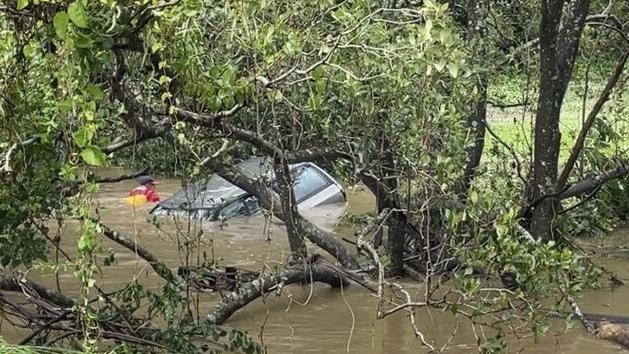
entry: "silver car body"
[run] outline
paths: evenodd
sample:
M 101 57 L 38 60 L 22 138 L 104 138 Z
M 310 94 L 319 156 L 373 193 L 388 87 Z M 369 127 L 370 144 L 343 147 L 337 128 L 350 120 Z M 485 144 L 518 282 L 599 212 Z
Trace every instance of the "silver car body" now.
M 180 190 L 159 204 L 151 210 L 151 214 L 158 215 L 177 215 L 210 220 L 221 220 L 239 216 L 252 215 L 260 210 L 256 198 L 240 188 L 230 183 L 214 173 L 205 183 L 201 182 L 194 183 Z M 296 164 L 290 166 L 294 184 L 293 188 L 298 206 L 298 210 L 302 211 L 324 205 L 335 204 L 345 204 L 347 200 L 342 186 L 332 178 L 329 174 L 314 163 L 305 162 Z M 259 157 L 254 157 L 239 163 L 238 166 L 250 175 L 256 178 L 264 178 L 273 183 L 274 179 L 274 174 L 269 161 Z

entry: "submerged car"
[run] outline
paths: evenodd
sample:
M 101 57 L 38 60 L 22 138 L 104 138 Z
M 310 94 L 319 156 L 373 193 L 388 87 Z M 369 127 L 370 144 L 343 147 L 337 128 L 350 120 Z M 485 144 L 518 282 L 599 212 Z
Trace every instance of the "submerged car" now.
M 228 219 L 234 217 L 252 215 L 261 210 L 257 198 L 229 182 L 218 175 L 213 173 L 206 181 L 193 183 L 180 190 L 154 207 L 150 213 L 156 215 L 177 215 L 213 221 Z M 335 204 L 345 204 L 347 200 L 346 195 L 341 185 L 326 172 L 314 163 L 306 162 L 290 165 L 296 202 L 300 211 L 324 205 Z M 266 177 L 275 189 L 275 176 L 270 162 L 266 159 L 259 157 L 254 157 L 236 164 L 252 176 L 259 178 Z

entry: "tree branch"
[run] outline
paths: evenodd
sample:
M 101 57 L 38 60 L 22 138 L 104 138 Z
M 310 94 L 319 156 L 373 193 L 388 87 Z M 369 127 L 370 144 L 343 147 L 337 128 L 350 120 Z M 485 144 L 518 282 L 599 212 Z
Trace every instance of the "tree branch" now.
M 595 177 L 591 177 L 578 182 L 569 187 L 562 192 L 558 194 L 558 198 L 562 200 L 589 193 L 599 186 L 611 180 L 624 177 L 629 175 L 629 164 L 622 162 L 619 166 L 612 170 L 606 171 Z
M 291 163 L 311 162 L 326 161 L 330 161 L 340 159 L 344 159 L 350 161 L 354 161 L 354 156 L 350 153 L 346 152 L 333 148 L 324 148 L 320 149 L 310 149 L 302 150 L 291 152 L 286 153 L 286 159 Z
M 623 72 L 628 59 L 629 59 L 629 50 L 627 50 L 618 63 L 613 73 L 595 104 L 589 114 L 580 131 L 576 141 L 571 151 L 571 153 L 557 182 L 557 189 L 560 190 L 566 185 L 567 181 L 582 150 L 589 131 L 593 125 L 598 115 L 601 111 L 604 105 L 608 100 Z
M 65 295 L 34 282 L 26 279 L 20 279 L 14 276 L 3 274 L 0 277 L 0 290 L 23 293 L 27 296 L 31 296 L 36 295 L 51 302 L 60 307 L 65 308 L 71 308 L 76 304 L 75 300 Z
M 130 139 L 121 141 L 116 143 L 114 143 L 101 149 L 105 154 L 109 154 L 121 150 L 130 146 L 134 146 L 140 143 L 160 137 L 161 137 L 167 132 L 167 128 L 153 134 L 139 134 L 135 137 Z
M 377 294 L 378 298 L 377 309 L 377 318 L 383 318 L 382 307 L 384 279 L 384 267 L 377 251 L 372 244 L 364 240 L 364 237 L 368 234 L 378 230 L 382 227 L 382 225 L 391 214 L 391 210 L 384 208 L 377 217 L 371 220 L 369 224 L 365 227 L 363 231 L 357 234 L 357 242 L 356 244 L 359 250 L 363 250 L 368 252 L 378 268 L 378 283 Z
M 517 107 L 528 106 L 530 102 L 526 101 L 522 102 L 508 103 L 498 102 L 491 100 L 487 100 L 488 104 L 494 107 L 503 109 L 508 108 L 513 108 Z
M 92 221 L 100 227 L 104 236 L 135 253 L 143 259 L 148 262 L 157 274 L 167 281 L 171 283 L 177 284 L 181 282 L 180 277 L 174 273 L 162 262 L 150 252 L 132 240 L 107 226 L 98 220 L 92 218 Z
M 222 324 L 234 313 L 259 297 L 267 293 L 283 286 L 297 283 L 300 284 L 307 284 L 315 282 L 321 282 L 326 283 L 334 287 L 339 287 L 344 280 L 336 273 L 327 267 L 318 264 L 314 262 L 309 264 L 303 264 L 285 269 L 280 272 L 264 275 L 253 281 L 242 285 L 238 290 L 228 294 L 215 307 L 206 317 L 205 322 L 211 325 L 218 325 Z

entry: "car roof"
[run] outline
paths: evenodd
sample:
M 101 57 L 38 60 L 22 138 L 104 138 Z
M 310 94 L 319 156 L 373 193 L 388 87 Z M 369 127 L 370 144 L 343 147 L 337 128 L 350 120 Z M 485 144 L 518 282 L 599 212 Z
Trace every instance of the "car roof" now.
M 248 194 L 247 192 L 229 182 L 217 174 L 213 174 L 208 178 L 192 183 L 181 189 L 165 200 L 159 203 L 154 210 L 160 208 L 172 210 L 187 210 L 212 209 L 222 204 L 227 201 L 235 199 Z M 246 173 L 256 178 L 264 176 L 272 180 L 275 177 L 270 159 L 259 157 L 253 157 L 237 163 L 237 166 L 245 170 Z M 291 164 L 291 169 L 304 165 L 315 167 L 313 164 L 307 163 Z

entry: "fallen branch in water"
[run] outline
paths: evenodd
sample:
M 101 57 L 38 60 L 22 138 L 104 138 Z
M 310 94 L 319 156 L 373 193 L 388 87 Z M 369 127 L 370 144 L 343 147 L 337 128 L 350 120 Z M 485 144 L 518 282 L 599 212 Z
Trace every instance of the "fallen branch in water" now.
M 602 339 L 619 344 L 629 350 L 629 328 L 603 320 L 604 321 L 593 321 L 582 312 L 575 300 L 569 297 L 568 300 L 570 304 L 572 311 L 575 316 L 582 324 L 588 333 L 600 339 Z
M 262 275 L 257 279 L 253 281 L 242 285 L 235 291 L 225 295 L 222 300 L 207 316 L 205 320 L 205 324 L 216 325 L 223 324 L 227 319 L 237 311 L 258 298 L 280 287 L 292 284 L 307 284 L 317 282 L 327 283 L 333 287 L 339 287 L 345 280 L 336 273 L 328 268 L 317 263 L 317 256 L 314 261 L 292 266 L 276 273 Z
M 112 229 L 108 226 L 95 219 L 92 219 L 101 229 L 104 236 L 135 253 L 149 264 L 157 274 L 167 281 L 176 284 L 180 284 L 182 281 L 178 275 L 174 273 L 161 261 L 150 252 L 126 236 Z
M 34 282 L 23 278 L 18 278 L 17 276 L 2 274 L 0 277 L 0 290 L 14 292 L 22 293 L 28 297 L 38 297 L 46 300 L 62 308 L 72 308 L 75 304 L 75 300 L 65 295 Z

